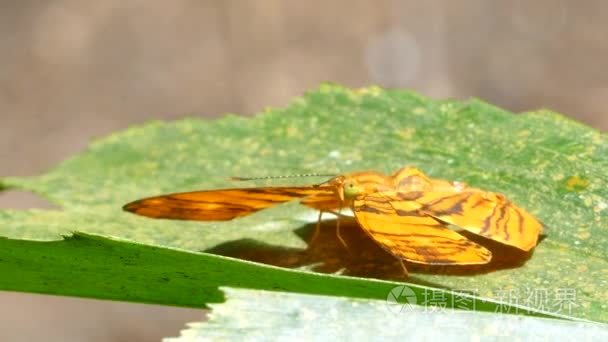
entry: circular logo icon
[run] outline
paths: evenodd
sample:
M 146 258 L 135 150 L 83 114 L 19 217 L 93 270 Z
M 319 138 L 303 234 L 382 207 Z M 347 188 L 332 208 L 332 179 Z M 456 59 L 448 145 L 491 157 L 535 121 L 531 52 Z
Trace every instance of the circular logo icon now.
M 405 285 L 401 285 L 393 288 L 388 294 L 386 299 L 387 305 L 388 310 L 395 314 L 401 314 L 409 311 L 413 309 L 413 305 L 416 305 L 417 301 L 416 295 L 412 289 Z

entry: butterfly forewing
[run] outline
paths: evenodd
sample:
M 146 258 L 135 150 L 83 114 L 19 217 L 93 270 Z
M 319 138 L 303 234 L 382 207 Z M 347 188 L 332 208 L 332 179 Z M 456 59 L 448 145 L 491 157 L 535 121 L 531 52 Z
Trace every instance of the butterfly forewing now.
M 363 230 L 384 249 L 397 257 L 414 263 L 445 265 L 456 264 L 460 265 L 473 264 L 483 264 L 489 262 L 491 258 L 491 252 L 461 235 L 447 228 L 445 224 L 417 210 L 396 210 L 390 202 L 401 201 L 397 193 L 376 193 L 357 197 L 353 203 L 353 209 L 356 218 Z
M 303 198 L 300 203 L 313 209 L 326 211 L 339 209 L 343 205 L 340 200 L 338 196 L 334 193 L 319 193 Z
M 326 186 L 305 186 L 301 187 L 271 187 L 245 188 L 199 191 L 170 194 L 137 200 L 124 206 L 124 210 L 143 216 L 158 218 L 205 221 L 213 221 L 230 220 L 234 218 L 244 216 L 266 208 L 298 198 L 316 195 L 325 195 L 334 194 L 334 188 Z

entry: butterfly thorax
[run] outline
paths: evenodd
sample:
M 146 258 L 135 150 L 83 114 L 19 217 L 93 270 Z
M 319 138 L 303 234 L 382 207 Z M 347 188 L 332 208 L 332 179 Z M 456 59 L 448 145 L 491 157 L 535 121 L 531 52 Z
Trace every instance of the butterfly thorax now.
M 405 167 L 390 175 L 386 175 L 382 173 L 373 171 L 363 171 L 339 175 L 319 185 L 321 187 L 326 187 L 333 190 L 329 193 L 322 193 L 304 198 L 301 203 L 310 207 L 321 210 L 332 210 L 341 208 L 350 207 L 354 199 L 361 195 L 379 193 L 390 191 L 396 191 L 404 194 L 407 193 L 436 190 L 437 191 L 461 191 L 467 187 L 465 183 L 443 181 L 443 180 L 431 179 L 419 170 L 412 167 Z
M 319 189 L 328 189 L 328 190 L 303 198 L 300 204 L 319 210 L 336 210 L 349 207 L 357 194 L 370 193 L 387 190 L 392 184 L 390 177 L 381 173 L 369 171 L 339 175 L 327 181 L 316 186 Z
M 362 194 L 381 192 L 389 190 L 393 187 L 392 178 L 379 172 L 369 171 L 364 171 L 337 176 L 327 182 L 335 188 L 336 195 L 347 207 L 353 199 Z

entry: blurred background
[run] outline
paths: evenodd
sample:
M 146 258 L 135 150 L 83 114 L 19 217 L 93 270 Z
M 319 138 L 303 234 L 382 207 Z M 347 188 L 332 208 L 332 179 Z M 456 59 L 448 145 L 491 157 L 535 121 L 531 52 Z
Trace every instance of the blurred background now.
M 413 1 L 385 0 L 283 1 L 279 0 L 99 1 L 0 1 L 0 175 L 36 175 L 84 148 L 91 139 L 153 119 L 175 119 L 185 116 L 218 117 L 228 112 L 249 116 L 268 106 L 284 106 L 293 98 L 327 80 L 355 88 L 375 84 L 386 87 L 412 88 L 432 98 L 479 98 L 516 112 L 548 107 L 603 131 L 608 129 L 608 40 L 607 2 L 596 0 L 579 1 L 549 0 L 525 1 L 445 0 Z M 203 311 L 146 305 L 0 292 L 0 341 L 29 341 L 35 338 L 50 341 L 146 341 L 177 335 L 186 322 L 203 319 Z M 0 192 L 0 208 L 50 207 L 45 202 L 27 193 Z

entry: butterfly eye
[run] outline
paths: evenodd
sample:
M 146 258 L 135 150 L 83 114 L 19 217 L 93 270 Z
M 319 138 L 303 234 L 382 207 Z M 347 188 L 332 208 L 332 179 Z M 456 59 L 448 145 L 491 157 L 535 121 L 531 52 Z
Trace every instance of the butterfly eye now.
M 355 197 L 361 193 L 361 190 L 355 184 L 351 182 L 348 182 L 344 184 L 344 191 L 343 189 L 344 194 L 344 198 L 350 199 Z

